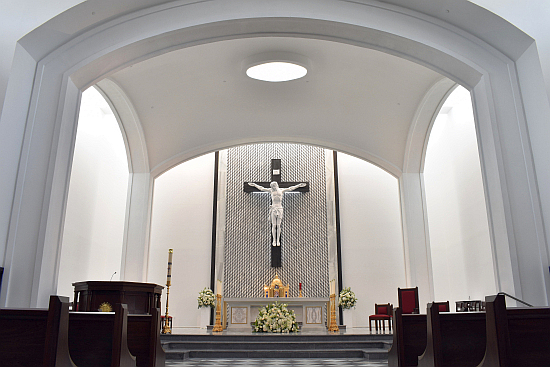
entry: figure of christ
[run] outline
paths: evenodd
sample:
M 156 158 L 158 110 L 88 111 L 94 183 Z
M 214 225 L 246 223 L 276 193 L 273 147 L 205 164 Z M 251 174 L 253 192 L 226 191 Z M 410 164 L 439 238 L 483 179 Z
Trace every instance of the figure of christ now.
M 294 190 L 298 188 L 306 186 L 306 183 L 300 183 L 296 185 L 286 188 L 280 188 L 277 182 L 274 181 L 270 183 L 270 188 L 265 188 L 256 184 L 252 182 L 247 183 L 261 191 L 265 192 L 269 192 L 271 195 L 271 203 L 269 213 L 270 220 L 272 225 L 271 229 L 273 241 L 272 246 L 280 246 L 281 225 L 283 216 L 283 211 L 282 200 L 284 192 L 289 192 Z

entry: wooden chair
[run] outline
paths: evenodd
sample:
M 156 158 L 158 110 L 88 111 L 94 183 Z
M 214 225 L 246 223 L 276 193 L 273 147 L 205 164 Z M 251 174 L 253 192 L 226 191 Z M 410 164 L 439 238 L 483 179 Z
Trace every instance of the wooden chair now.
M 375 328 L 378 332 L 380 324 L 383 331 L 385 331 L 385 321 L 388 321 L 389 332 L 391 330 L 393 307 L 393 305 L 389 303 L 385 304 L 375 304 L 375 314 L 369 316 L 369 328 L 372 333 L 372 321 L 375 321 Z
M 414 288 L 398 288 L 398 297 L 399 307 L 402 311 L 402 314 L 419 314 L 419 304 L 418 291 L 418 287 Z
M 447 302 L 433 302 L 434 306 L 439 308 L 439 312 L 450 312 L 450 306 L 449 301 L 445 301 Z

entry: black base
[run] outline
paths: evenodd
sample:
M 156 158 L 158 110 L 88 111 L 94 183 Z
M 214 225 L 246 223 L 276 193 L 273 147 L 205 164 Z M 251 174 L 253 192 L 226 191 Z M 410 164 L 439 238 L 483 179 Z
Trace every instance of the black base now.
M 271 266 L 274 267 L 281 267 L 281 246 L 271 246 Z

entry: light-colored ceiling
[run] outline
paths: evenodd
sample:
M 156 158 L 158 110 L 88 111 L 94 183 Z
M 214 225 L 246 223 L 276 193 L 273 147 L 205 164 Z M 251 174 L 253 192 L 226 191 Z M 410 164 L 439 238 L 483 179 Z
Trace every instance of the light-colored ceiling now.
M 432 70 L 401 58 L 364 48 L 328 41 L 298 38 L 264 37 L 222 41 L 178 50 L 133 65 L 110 76 L 125 92 L 134 106 L 142 123 L 152 169 L 178 155 L 189 146 L 199 147 L 215 145 L 219 142 L 226 142 L 228 136 L 238 136 L 240 140 L 231 140 L 233 144 L 265 141 L 266 130 L 273 134 L 281 141 L 296 141 L 331 145 L 343 148 L 354 146 L 401 169 L 409 127 L 420 102 L 429 88 L 443 76 Z M 297 53 L 311 59 L 311 66 L 306 78 L 282 83 L 271 83 L 254 80 L 247 77 L 242 66 L 243 60 L 250 56 L 269 51 L 281 51 Z

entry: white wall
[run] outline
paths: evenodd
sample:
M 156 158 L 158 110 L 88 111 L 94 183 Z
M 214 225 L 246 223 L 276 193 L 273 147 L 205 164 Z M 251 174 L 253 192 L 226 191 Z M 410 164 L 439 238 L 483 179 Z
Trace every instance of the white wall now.
M 76 281 L 93 280 L 109 280 L 114 272 L 118 272 L 112 279 L 118 281 L 120 272 L 128 180 L 128 165 L 124 143 L 118 123 L 105 100 L 93 87 L 83 93 L 68 197 L 58 280 L 58 294 L 68 296 L 73 294 L 72 283 Z
M 362 160 L 342 153 L 338 153 L 338 168 L 343 276 L 343 287 L 351 287 L 358 298 L 358 303 L 353 316 L 354 327 L 368 326 L 368 316 L 374 313 L 374 303 L 391 303 L 397 306 L 397 287 L 406 287 L 405 266 L 402 231 L 399 186 L 397 178 L 374 165 Z
M 173 316 L 174 334 L 180 327 L 199 327 L 200 313 L 197 307 L 198 292 L 205 287 L 210 287 L 213 200 L 214 154 L 211 153 L 183 163 L 171 169 L 155 179 L 153 197 L 151 232 L 147 281 L 162 285 L 166 284 L 168 249 L 173 247 L 172 285 L 170 289 L 169 308 L 169 315 Z M 166 291 L 164 289 L 162 301 L 163 315 L 165 311 Z
M 496 293 L 496 288 L 485 201 L 471 101 L 469 92 L 460 86 L 448 98 L 435 122 L 430 135 L 425 158 L 424 177 L 433 273 L 435 302 L 450 300 L 454 311 L 454 302 L 459 300 L 482 299 L 487 295 Z

